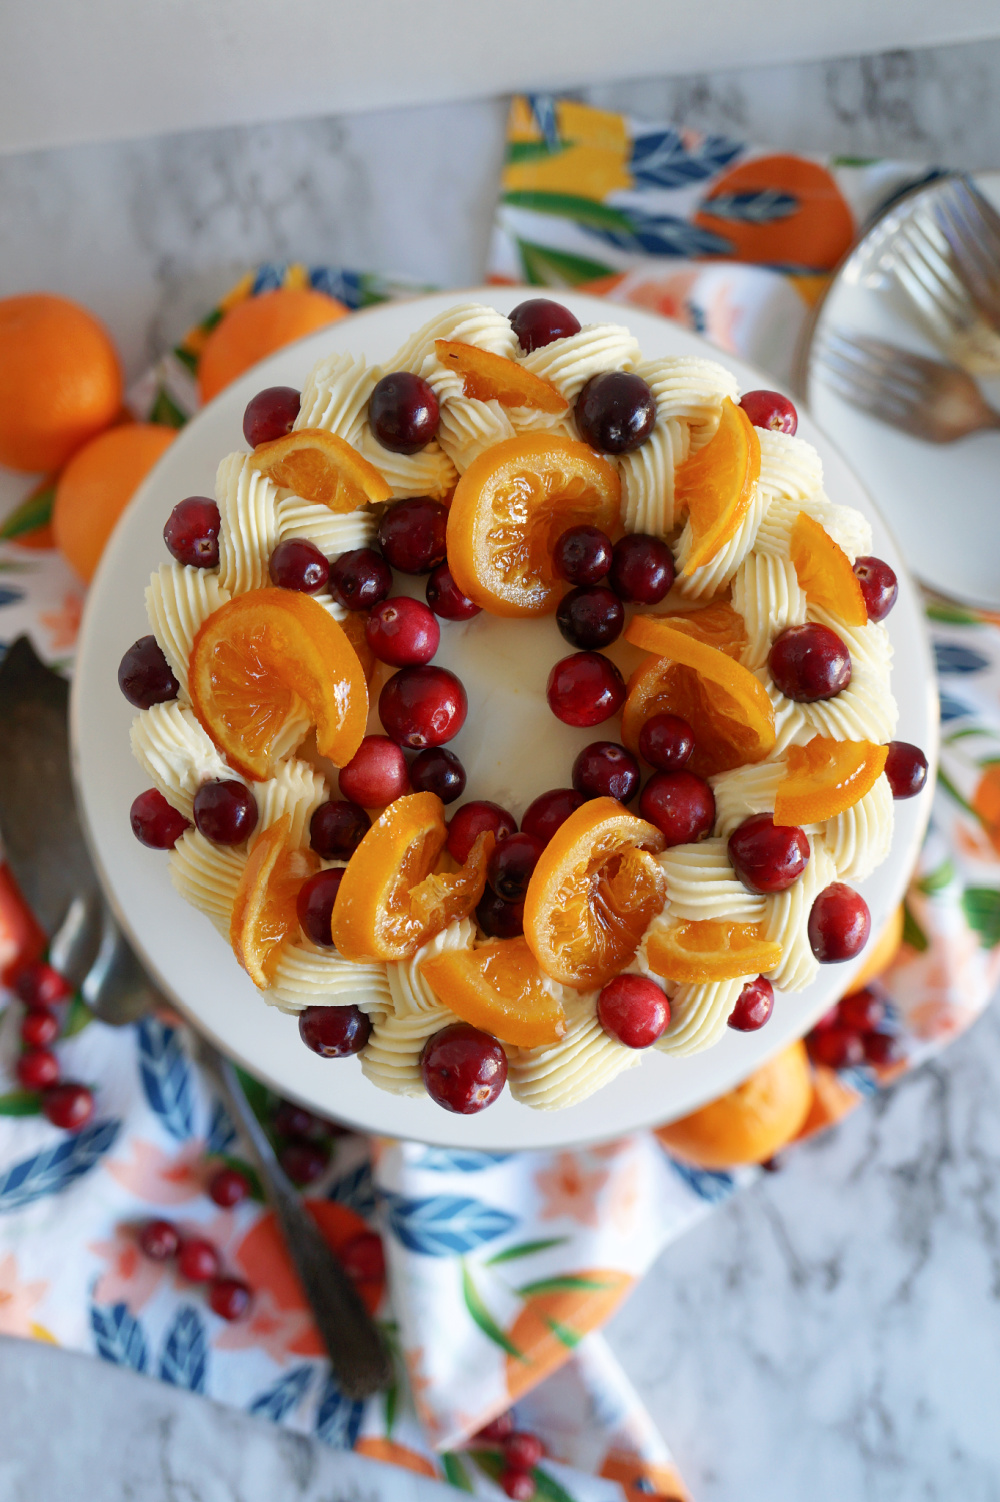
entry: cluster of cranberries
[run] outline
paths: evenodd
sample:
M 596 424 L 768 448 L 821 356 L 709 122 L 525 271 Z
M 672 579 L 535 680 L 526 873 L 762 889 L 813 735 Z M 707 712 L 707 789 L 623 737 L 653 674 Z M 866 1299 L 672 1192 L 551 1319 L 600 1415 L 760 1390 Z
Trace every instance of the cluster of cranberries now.
M 81 1083 L 60 1080 L 59 1062 L 52 1048 L 63 1028 L 59 1010 L 72 998 L 72 988 L 53 967 L 42 961 L 32 961 L 20 967 L 12 981 L 13 989 L 26 1008 L 21 1024 L 20 1035 L 22 1050 L 16 1065 L 16 1076 L 23 1089 L 39 1094 L 43 1113 L 52 1124 L 64 1130 L 76 1132 L 88 1124 L 94 1114 L 94 1099 L 91 1090 Z
M 532 1432 L 515 1429 L 514 1415 L 508 1410 L 478 1432 L 473 1438 L 472 1444 L 498 1448 L 503 1465 L 498 1478 L 499 1485 L 514 1502 L 532 1502 L 537 1489 L 534 1471 L 543 1457 L 544 1449 L 541 1440 Z
M 890 1028 L 891 1019 L 887 1001 L 878 988 L 869 985 L 845 997 L 821 1018 L 805 1040 L 809 1054 L 814 1063 L 834 1069 L 840 1069 L 866 1064 L 879 1067 L 893 1064 L 901 1057 L 897 1037 Z
M 174 1223 L 163 1219 L 155 1219 L 146 1223 L 139 1232 L 139 1245 L 144 1254 L 152 1261 L 161 1262 L 176 1260 L 178 1273 L 187 1283 L 208 1285 L 208 1303 L 215 1313 L 227 1321 L 237 1321 L 248 1313 L 253 1301 L 252 1290 L 243 1280 L 221 1274 L 221 1258 L 215 1245 L 205 1237 L 181 1235 Z M 247 1187 L 234 1197 L 221 1199 L 212 1194 L 216 1202 L 230 1208 L 244 1198 L 249 1189 L 241 1175 L 235 1175 Z M 221 1181 L 221 1174 L 233 1172 L 223 1169 L 215 1178 Z

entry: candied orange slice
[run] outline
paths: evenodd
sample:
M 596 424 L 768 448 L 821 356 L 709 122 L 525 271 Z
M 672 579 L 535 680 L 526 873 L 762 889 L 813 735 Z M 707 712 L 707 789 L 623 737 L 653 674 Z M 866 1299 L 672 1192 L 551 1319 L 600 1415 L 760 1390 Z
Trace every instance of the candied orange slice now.
M 848 556 L 817 520 L 805 512 L 800 511 L 792 530 L 790 541 L 790 555 L 801 588 L 810 602 L 828 611 L 847 625 L 864 626 L 868 620 L 867 609 L 860 583 L 854 572 Z
M 194 711 L 207 733 L 235 770 L 256 781 L 272 774 L 277 745 L 282 755 L 295 747 L 278 739 L 289 725 L 307 719 L 315 726 L 318 752 L 339 767 L 351 759 L 363 738 L 368 712 L 367 686 L 359 657 L 342 629 L 321 605 L 303 593 L 269 586 L 234 597 L 205 620 L 195 637 L 189 662 L 189 685 Z
M 706 606 L 683 612 L 667 612 L 658 618 L 668 621 L 674 628 L 681 631 L 737 660 L 741 655 L 748 642 L 744 619 L 728 601 L 717 601 Z
M 291 814 L 287 812 L 259 835 L 251 851 L 237 890 L 230 926 L 230 941 L 238 961 L 259 988 L 266 989 L 272 980 L 283 941 L 298 930 L 296 902 L 301 884 L 320 867 L 319 858 L 310 850 L 289 847 L 287 843 L 291 827 Z
M 778 786 L 775 798 L 774 824 L 786 826 L 823 822 L 849 809 L 871 790 L 884 769 L 889 747 L 865 741 L 843 741 L 816 735 L 806 745 L 790 745 L 786 754 L 786 774 Z
M 559 535 L 568 527 L 586 522 L 612 534 L 617 527 L 620 507 L 620 480 L 614 467 L 583 443 L 553 435 L 533 434 L 502 441 L 481 453 L 460 478 L 450 507 L 447 529 L 448 562 L 458 586 L 480 607 L 499 616 L 534 616 L 552 612 L 569 586 L 555 576 L 551 551 Z
M 555 415 L 568 409 L 568 402 L 552 384 L 511 359 L 463 342 L 440 339 L 435 341 L 435 350 L 440 361 L 463 376 L 463 395 L 483 401 L 496 400 L 504 407 L 528 407 Z
M 565 1019 L 562 1004 L 545 984 L 546 979 L 524 937 L 494 940 L 475 949 L 448 951 L 426 958 L 419 967 L 441 1001 L 463 1020 L 510 1044 L 527 1048 L 548 1046 L 558 1041 L 565 1031 Z
M 724 398 L 719 426 L 712 439 L 701 449 L 678 466 L 675 475 L 675 506 L 688 511 L 692 534 L 692 548 L 682 571 L 682 576 L 689 576 L 697 568 L 712 560 L 734 535 L 748 511 L 759 475 L 761 461 L 759 439 L 746 413 L 728 398 Z
M 407 957 L 452 921 L 466 917 L 479 902 L 485 886 L 486 868 L 495 840 L 491 832 L 479 836 L 462 867 L 439 868 L 447 836 L 443 804 L 436 794 L 424 792 L 396 798 L 369 830 L 348 863 L 334 905 L 331 937 L 344 958 L 354 961 L 397 961 Z
M 251 456 L 251 467 L 267 476 L 277 485 L 290 490 L 305 500 L 326 506 L 336 513 L 353 512 L 367 505 L 386 501 L 392 496 L 391 487 L 376 468 L 342 439 L 321 429 L 300 429 L 274 440 L 258 445 Z
M 667 712 L 680 716 L 692 726 L 696 749 L 689 765 L 698 775 L 706 776 L 765 759 L 775 744 L 774 709 L 761 682 L 724 650 L 696 638 L 691 629 L 692 616 L 685 617 L 686 628 L 679 619 L 638 615 L 624 632 L 626 641 L 655 654 L 632 674 L 622 717 L 622 740 L 636 754 L 642 725 L 654 715 Z
M 345 619 L 339 624 L 359 658 L 366 682 L 370 688 L 377 661 L 375 655 L 367 639 L 365 628 L 370 611 L 348 611 Z
M 679 922 L 661 933 L 652 932 L 647 945 L 647 957 L 650 968 L 665 979 L 688 984 L 712 983 L 767 972 L 779 964 L 782 954 L 781 943 L 763 938 L 763 925 L 731 923 L 718 920 Z
M 662 908 L 666 895 L 666 878 L 652 855 L 664 849 L 663 837 L 656 827 L 628 813 L 617 800 L 601 796 L 586 803 L 567 818 L 545 848 L 532 875 L 525 900 L 524 936 L 542 970 L 552 978 L 578 988 L 603 985 L 628 963 L 652 917 Z

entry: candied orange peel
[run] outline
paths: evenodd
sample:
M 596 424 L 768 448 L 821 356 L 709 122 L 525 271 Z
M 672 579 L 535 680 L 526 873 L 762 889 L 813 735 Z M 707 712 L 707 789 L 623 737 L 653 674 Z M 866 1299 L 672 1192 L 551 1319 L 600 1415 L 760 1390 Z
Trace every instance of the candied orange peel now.
M 701 920 L 680 923 L 651 933 L 647 945 L 647 958 L 650 968 L 661 977 L 682 984 L 702 984 L 728 980 L 765 973 L 779 964 L 782 954 L 781 943 L 764 938 L 763 925 L 732 923 L 719 920 Z
M 786 752 L 786 773 L 778 786 L 775 798 L 774 821 L 776 825 L 790 826 L 821 822 L 845 812 L 871 791 L 884 769 L 889 747 L 866 741 L 844 741 L 816 735 L 805 745 L 791 745 Z
M 864 626 L 868 621 L 868 614 L 860 582 L 854 573 L 849 557 L 816 519 L 804 511 L 800 511 L 792 530 L 790 541 L 790 555 L 799 584 L 810 603 L 824 609 L 848 626 Z
M 749 509 L 760 472 L 761 456 L 758 436 L 746 413 L 729 398 L 724 398 L 718 429 L 708 443 L 678 466 L 675 476 L 675 507 L 688 512 L 692 535 L 692 547 L 681 573 L 684 578 L 712 560 L 735 534 Z
M 496 400 L 504 407 L 528 407 L 551 414 L 558 414 L 567 411 L 569 403 L 553 385 L 512 359 L 460 341 L 437 339 L 435 343 L 435 351 L 440 361 L 463 376 L 463 395 L 483 401 Z
M 251 467 L 271 479 L 277 486 L 290 490 L 305 500 L 326 506 L 333 512 L 346 513 L 389 500 L 392 494 L 391 487 L 376 468 L 344 440 L 321 429 L 301 429 L 257 446 L 250 458 Z
M 491 1033 L 505 1043 L 527 1048 L 551 1046 L 565 1034 L 565 1013 L 523 936 L 491 941 L 474 949 L 448 951 L 426 958 L 419 967 L 440 1000 L 465 1022 Z
M 298 931 L 296 900 L 303 882 L 320 868 L 319 858 L 310 850 L 290 847 L 288 843 L 291 826 L 291 814 L 286 812 L 258 836 L 251 850 L 238 887 L 230 924 L 230 940 L 237 960 L 260 989 L 266 989 L 272 981 L 283 942 Z

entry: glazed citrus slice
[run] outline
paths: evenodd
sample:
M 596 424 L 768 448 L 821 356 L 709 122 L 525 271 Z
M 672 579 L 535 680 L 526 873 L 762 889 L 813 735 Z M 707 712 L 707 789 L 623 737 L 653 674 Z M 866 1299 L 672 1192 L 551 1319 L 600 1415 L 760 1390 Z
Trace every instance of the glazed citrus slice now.
M 377 469 L 341 438 L 320 429 L 301 429 L 257 446 L 250 458 L 251 467 L 267 476 L 278 486 L 290 490 L 305 500 L 326 506 L 338 513 L 352 512 L 370 504 L 387 501 L 391 496 L 391 488 Z
M 693 544 L 681 574 L 687 577 L 698 567 L 710 562 L 735 534 L 749 509 L 760 472 L 760 445 L 755 429 L 744 411 L 729 399 L 724 398 L 718 427 L 710 442 L 678 466 L 675 475 L 675 507 L 688 510 Z
M 728 601 L 716 601 L 706 606 L 683 612 L 668 612 L 657 618 L 670 622 L 671 626 L 714 648 L 738 661 L 748 641 L 744 619 Z
M 359 658 L 366 682 L 370 687 L 377 662 L 374 652 L 368 642 L 365 627 L 370 611 L 347 611 L 345 618 L 341 623 L 341 628 Z
M 828 611 L 847 625 L 864 627 L 869 618 L 860 582 L 854 573 L 849 557 L 817 520 L 804 511 L 799 513 L 791 533 L 790 554 L 799 584 L 810 603 Z
M 409 955 L 451 922 L 467 916 L 483 896 L 487 863 L 495 841 L 492 832 L 479 836 L 462 867 L 447 869 L 447 857 L 441 860 L 447 836 L 443 802 L 432 792 L 405 795 L 391 803 L 364 837 L 348 863 L 333 907 L 332 938 L 342 957 L 352 961 L 397 961 Z
M 584 804 L 566 819 L 546 846 L 531 877 L 525 901 L 524 936 L 542 970 L 553 979 L 578 988 L 602 985 L 628 964 L 652 918 L 661 910 L 666 896 L 666 879 L 652 854 L 663 850 L 663 836 L 654 826 L 628 813 L 617 800 L 600 796 Z
M 786 754 L 786 774 L 778 786 L 775 798 L 774 823 L 782 826 L 802 825 L 824 821 L 849 809 L 871 790 L 884 769 L 889 747 L 865 741 L 843 741 L 816 735 L 806 745 L 790 745 Z
M 315 728 L 318 753 L 343 767 L 353 756 L 363 738 L 368 712 L 367 688 L 360 660 L 343 630 L 317 601 L 297 591 L 268 587 L 238 595 L 209 616 L 196 633 L 189 662 L 189 684 L 193 708 L 201 724 L 233 768 L 254 781 L 271 776 L 276 761 L 291 750 L 288 727 L 302 726 L 302 735 L 310 722 Z
M 622 740 L 636 754 L 641 726 L 654 715 L 668 711 L 686 720 L 694 732 L 695 750 L 689 766 L 697 775 L 706 776 L 765 759 L 775 744 L 774 709 L 761 682 L 722 648 L 710 645 L 693 634 L 690 616 L 683 619 L 635 616 L 624 634 L 627 641 L 656 655 L 641 664 L 630 679 L 622 719 Z
M 282 942 L 299 931 L 296 901 L 301 884 L 320 867 L 320 860 L 312 851 L 288 847 L 292 815 L 287 812 L 260 834 L 253 846 L 238 887 L 230 925 L 230 939 L 236 958 L 259 988 L 267 989 L 278 962 Z
M 460 478 L 450 508 L 447 529 L 448 563 L 458 587 L 481 608 L 501 616 L 534 616 L 552 612 L 569 585 L 555 576 L 552 563 L 553 546 L 561 533 L 570 526 L 587 523 L 613 534 L 619 521 L 620 481 L 615 468 L 583 443 L 554 435 L 528 434 L 499 442 L 479 455 Z
M 763 938 L 763 925 L 729 923 L 718 919 L 678 923 L 660 932 L 651 933 L 647 946 L 647 957 L 650 968 L 664 978 L 680 983 L 696 984 L 717 982 L 768 972 L 781 961 L 782 944 Z
M 507 1043 L 527 1048 L 550 1046 L 565 1034 L 564 1011 L 523 937 L 493 940 L 475 949 L 445 951 L 425 959 L 419 967 L 441 1001 L 463 1020 Z
M 552 384 L 511 359 L 462 342 L 440 339 L 435 341 L 435 350 L 440 361 L 463 376 L 463 395 L 483 401 L 496 400 L 504 407 L 528 407 L 552 414 L 562 413 L 568 409 L 568 402 Z

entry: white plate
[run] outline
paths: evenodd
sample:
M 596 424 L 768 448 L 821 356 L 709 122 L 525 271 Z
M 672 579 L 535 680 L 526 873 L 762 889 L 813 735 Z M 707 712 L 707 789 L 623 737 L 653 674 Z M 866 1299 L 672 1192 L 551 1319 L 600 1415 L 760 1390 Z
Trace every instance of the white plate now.
M 366 1081 L 356 1060 L 324 1062 L 300 1044 L 295 1019 L 265 1005 L 217 932 L 172 890 L 164 857 L 139 845 L 129 831 L 128 806 L 147 781 L 128 750 L 132 710 L 117 689 L 116 668 L 127 645 L 148 631 L 142 596 L 148 576 L 166 557 L 161 526 L 175 502 L 192 493 L 212 493 L 217 462 L 227 453 L 244 447 L 240 423 L 247 400 L 264 385 L 301 384 L 318 356 L 341 349 L 385 360 L 420 323 L 468 295 L 509 312 L 526 289 L 484 288 L 469 294 L 448 293 L 365 311 L 286 349 L 232 386 L 186 427 L 142 487 L 115 532 L 88 598 L 74 681 L 72 732 L 81 801 L 96 863 L 123 925 L 167 994 L 223 1049 L 286 1095 L 366 1130 L 436 1143 L 500 1150 L 568 1144 L 605 1138 L 683 1114 L 726 1090 L 808 1027 L 845 989 L 853 966 L 829 966 L 805 994 L 779 998 L 770 1024 L 754 1035 L 729 1032 L 714 1049 L 677 1061 L 654 1053 L 587 1101 L 560 1112 L 536 1112 L 515 1103 L 507 1092 L 492 1108 L 472 1118 L 452 1115 L 427 1100 L 388 1095 Z M 470 718 L 454 745 L 469 771 L 468 794 L 509 803 L 517 815 L 544 788 L 567 785 L 575 751 L 595 735 L 614 734 L 613 724 L 588 734 L 559 725 L 544 704 L 544 683 L 551 663 L 568 651 L 552 620 L 506 623 L 480 616 L 466 627 L 444 624 L 440 657 L 463 676 L 470 698 Z M 901 573 L 899 601 L 888 622 L 895 648 L 895 691 L 900 704 L 900 737 L 920 744 L 935 759 L 937 718 L 934 678 L 919 604 L 913 587 Z M 897 806 L 897 831 L 891 856 L 864 886 L 876 933 L 902 896 L 922 836 L 929 800 L 927 795 Z M 655 315 L 567 292 L 563 299 L 585 323 L 627 318 L 647 357 L 686 355 L 718 357 L 700 338 Z M 873 522 L 876 552 L 901 570 L 898 552 L 854 475 L 804 414 L 799 429 L 822 453 L 831 497 L 864 511 Z M 510 786 L 503 767 L 516 759 L 523 766 L 534 726 L 530 781 Z M 744 390 L 768 383 L 758 373 L 727 358 Z M 496 718 L 497 687 L 514 696 L 517 713 Z M 477 644 L 489 632 L 490 672 L 475 667 Z
M 847 456 L 892 529 L 910 569 L 928 586 L 969 604 L 1000 608 L 1000 530 L 996 525 L 1000 431 L 986 431 L 951 444 L 926 443 L 878 421 L 843 400 L 828 383 L 815 352 L 828 329 L 851 331 L 878 337 L 936 359 L 945 358 L 909 318 L 871 262 L 871 242 L 892 226 L 893 209 L 859 244 L 843 264 L 819 311 L 809 355 L 806 383 L 807 400 L 815 419 Z M 978 175 L 976 184 L 995 206 L 1000 207 L 1000 173 Z M 1000 408 L 1000 378 L 981 382 L 986 397 Z

